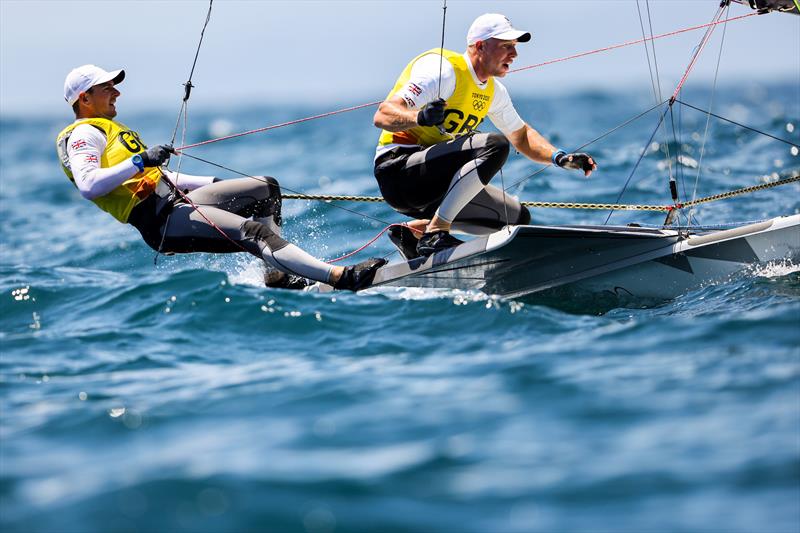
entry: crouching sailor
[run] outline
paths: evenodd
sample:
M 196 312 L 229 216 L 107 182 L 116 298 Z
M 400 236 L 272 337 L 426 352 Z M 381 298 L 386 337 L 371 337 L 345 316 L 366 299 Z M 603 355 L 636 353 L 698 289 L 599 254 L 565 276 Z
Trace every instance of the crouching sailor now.
M 435 49 L 420 54 L 407 65 L 374 115 L 374 125 L 382 130 L 376 150 L 374 173 L 383 196 L 389 205 L 402 214 L 418 219 L 414 224 L 425 231 L 418 240 L 407 230 L 390 234 L 405 256 L 428 255 L 459 245 L 462 241 L 450 235 L 451 228 L 474 234 L 488 233 L 509 224 L 528 224 L 531 215 L 520 202 L 489 183 L 506 161 L 511 146 L 533 161 L 551 163 L 567 169 L 582 170 L 587 178 L 597 167 L 594 159 L 587 153 L 566 153 L 555 147 L 519 116 L 506 89 L 499 79 L 505 77 L 517 55 L 516 46 L 531 39 L 531 33 L 515 29 L 507 18 L 499 14 L 486 14 L 475 19 L 467 34 L 467 49 L 463 54 L 447 50 Z M 502 133 L 479 133 L 476 129 L 487 116 Z
M 210 176 L 179 175 L 159 167 L 168 160 L 172 147 L 163 145 L 147 148 L 136 132 L 113 120 L 117 113 L 115 103 L 120 94 L 117 87 L 126 76 L 123 70 L 108 72 L 94 65 L 84 65 L 71 71 L 65 81 L 64 92 L 66 101 L 72 105 L 76 120 L 59 133 L 56 144 L 63 170 L 82 195 L 122 223 L 129 223 L 137 229 L 150 247 L 163 253 L 190 253 L 194 252 L 227 253 L 246 251 L 260 258 L 282 274 L 268 271 L 265 281 L 271 286 L 285 287 L 306 285 L 293 277 L 305 278 L 329 284 L 338 289 L 359 290 L 370 285 L 378 268 L 386 262 L 382 259 L 372 259 L 347 267 L 332 266 L 317 259 L 281 237 L 281 196 L 278 181 L 271 177 L 233 179 L 223 181 Z M 194 207 L 175 191 L 175 187 L 186 192 Z

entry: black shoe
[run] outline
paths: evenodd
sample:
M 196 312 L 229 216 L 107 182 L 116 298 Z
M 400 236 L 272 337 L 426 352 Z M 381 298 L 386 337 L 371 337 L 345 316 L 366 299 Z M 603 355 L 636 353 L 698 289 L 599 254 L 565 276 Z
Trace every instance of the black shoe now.
M 429 233 L 424 233 L 419 240 L 416 249 L 417 253 L 421 256 L 429 256 L 440 251 L 460 245 L 464 242 L 452 236 L 446 231 L 441 230 Z
M 333 284 L 334 289 L 357 291 L 368 287 L 372 282 L 378 269 L 386 263 L 386 260 L 382 258 L 370 258 L 358 264 L 344 267 L 344 272 L 337 282 Z
M 267 268 L 264 274 L 264 282 L 266 287 L 297 290 L 301 290 L 312 284 L 309 280 L 295 275 L 291 275 L 276 269 Z
M 393 226 L 389 228 L 388 235 L 390 240 L 396 247 L 406 261 L 419 257 L 416 249 L 418 240 L 413 231 L 408 226 Z

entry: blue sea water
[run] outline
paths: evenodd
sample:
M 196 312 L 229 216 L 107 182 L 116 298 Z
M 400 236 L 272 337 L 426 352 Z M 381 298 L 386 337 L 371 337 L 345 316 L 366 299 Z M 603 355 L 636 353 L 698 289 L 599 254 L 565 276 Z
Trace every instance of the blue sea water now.
M 466 291 L 403 289 L 323 294 L 264 289 L 256 259 L 232 254 L 155 257 L 132 228 L 119 224 L 83 199 L 60 172 L 52 141 L 69 116 L 22 118 L 7 113 L 0 118 L 0 528 L 8 532 L 249 531 L 471 531 L 478 532 L 621 531 L 798 532 L 800 524 L 800 268 L 790 264 L 774 264 L 650 307 L 601 307 L 583 301 L 566 309 L 532 301 L 509 301 Z M 332 194 L 378 194 L 370 169 L 377 132 L 371 125 L 371 108 L 199 148 L 190 153 L 246 173 L 276 175 L 286 190 Z M 658 119 L 654 112 L 588 148 L 601 165 L 590 181 L 556 168 L 546 170 L 510 190 L 525 200 L 614 202 Z M 788 146 L 723 122 L 711 121 L 697 194 L 701 197 L 786 176 L 800 169 L 800 158 Z M 620 92 L 515 99 L 520 113 L 557 145 L 570 148 L 589 140 L 653 105 L 647 95 Z M 331 259 L 353 250 L 400 217 L 381 204 L 341 204 L 286 200 L 286 236 L 318 256 Z M 691 196 L 706 122 L 703 114 L 678 109 L 655 139 L 622 200 L 629 203 L 669 203 L 663 147 L 681 151 L 681 190 Z M 714 112 L 796 142 L 800 128 L 800 90 L 795 83 L 721 87 L 714 99 Z M 248 105 L 232 111 L 194 110 L 184 143 L 308 116 L 331 108 L 265 108 Z M 700 207 L 697 219 L 706 224 L 760 219 L 800 211 L 799 187 L 795 184 Z M 126 113 L 123 94 L 118 119 L 137 130 L 150 145 L 169 140 L 175 117 L 170 112 Z M 602 223 L 608 212 L 535 210 L 539 223 Z M 495 181 L 509 186 L 542 168 L 514 154 Z M 661 223 L 662 214 L 614 213 L 612 222 Z M 237 175 L 184 158 L 182 171 L 231 177 Z M 709 106 L 709 91 L 700 88 L 681 97 L 700 108 Z M 385 236 L 352 261 L 393 251 Z

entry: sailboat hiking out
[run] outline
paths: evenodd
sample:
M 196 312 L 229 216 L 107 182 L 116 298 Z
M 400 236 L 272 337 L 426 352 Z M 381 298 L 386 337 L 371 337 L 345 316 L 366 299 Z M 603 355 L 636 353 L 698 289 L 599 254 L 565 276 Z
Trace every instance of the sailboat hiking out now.
M 664 206 L 633 206 L 618 203 L 647 150 L 643 149 L 615 203 L 605 205 L 546 202 L 522 202 L 533 207 L 565 207 L 591 209 L 665 211 L 667 215 L 662 227 L 642 227 L 638 225 L 512 225 L 427 256 L 414 254 L 413 236 L 408 226 L 387 228 L 400 256 L 377 271 L 371 287 L 392 286 L 476 290 L 492 295 L 511 298 L 527 296 L 569 293 L 603 294 L 622 298 L 671 299 L 691 290 L 726 279 L 738 272 L 774 262 L 800 263 L 800 215 L 796 214 L 716 229 L 697 225 L 692 212 L 694 205 L 800 181 L 800 174 L 796 171 L 783 179 L 705 198 L 680 201 L 673 166 L 678 166 L 680 155 L 667 153 L 672 204 Z M 706 30 L 672 96 L 662 101 L 656 81 L 652 79 L 656 105 L 583 146 L 579 150 L 658 108 L 660 120 L 645 146 L 649 146 L 677 104 L 704 112 L 709 120 L 714 117 L 788 144 L 796 157 L 799 143 L 782 139 L 693 106 L 680 100 L 682 86 L 717 26 L 733 20 L 774 12 L 800 14 L 799 0 L 732 0 L 756 10 L 748 15 L 726 18 L 731 0 L 723 0 L 710 24 L 661 35 L 646 35 L 642 24 L 643 39 L 519 69 L 516 71 L 638 43 L 652 46 L 655 39 L 699 28 Z M 193 157 L 183 150 L 208 143 L 375 105 L 371 103 L 317 116 L 176 148 L 178 154 Z M 383 201 L 374 197 L 343 197 L 285 194 L 284 199 Z M 311 290 L 329 290 L 324 285 L 316 284 Z
M 393 240 L 405 260 L 391 263 L 377 272 L 372 286 L 394 286 L 477 290 L 493 295 L 514 298 L 532 295 L 559 294 L 566 290 L 578 294 L 608 294 L 623 298 L 672 299 L 688 291 L 725 279 L 742 270 L 777 261 L 800 263 L 800 215 L 795 214 L 722 230 L 704 230 L 700 227 L 668 228 L 651 229 L 634 226 L 556 226 L 536 225 L 510 226 L 489 235 L 476 238 L 456 247 L 441 251 L 429 257 L 405 257 L 414 253 L 402 243 L 401 232 L 395 231 Z M 774 10 L 799 13 L 795 0 L 759 1 L 750 1 L 750 6 L 763 12 Z M 677 189 L 671 179 L 674 205 L 668 208 L 667 222 L 685 205 L 678 204 Z M 670 111 L 680 92 L 680 86 L 666 105 Z M 698 54 L 710 36 L 709 30 L 698 48 Z M 797 181 L 796 175 L 784 181 Z M 723 2 L 718 17 L 727 3 Z M 410 231 L 404 235 L 409 241 Z

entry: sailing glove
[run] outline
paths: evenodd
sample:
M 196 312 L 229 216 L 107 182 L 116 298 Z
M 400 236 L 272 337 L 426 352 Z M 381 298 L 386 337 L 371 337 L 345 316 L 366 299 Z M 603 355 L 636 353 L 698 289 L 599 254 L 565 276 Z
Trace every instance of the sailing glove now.
M 158 145 L 150 148 L 144 152 L 137 154 L 140 156 L 145 167 L 155 167 L 160 166 L 169 159 L 171 153 L 174 153 L 174 148 L 170 145 Z
M 582 170 L 585 172 L 596 170 L 597 166 L 592 157 L 587 153 L 567 153 L 560 151 L 553 156 L 553 162 L 558 166 L 566 169 L 575 170 Z
M 429 103 L 421 110 L 419 112 L 417 116 L 417 123 L 421 126 L 436 126 L 441 124 L 444 122 L 445 108 L 446 101 L 440 98 Z

